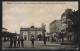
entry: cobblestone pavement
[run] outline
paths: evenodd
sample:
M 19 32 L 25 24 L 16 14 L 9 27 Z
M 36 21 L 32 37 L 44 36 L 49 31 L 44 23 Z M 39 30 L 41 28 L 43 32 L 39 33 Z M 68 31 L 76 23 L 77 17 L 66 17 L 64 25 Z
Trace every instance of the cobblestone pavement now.
M 47 42 L 45 46 L 43 42 L 44 41 L 35 41 L 34 44 L 34 48 L 47 48 L 51 49 L 56 48 L 69 48 L 73 46 L 70 45 L 60 45 L 59 43 L 53 42 Z M 24 41 L 24 48 L 33 48 L 31 42 L 32 41 Z M 9 43 L 10 43 L 8 40 L 7 42 L 3 42 L 2 45 L 3 48 L 5 48 L 9 47 Z

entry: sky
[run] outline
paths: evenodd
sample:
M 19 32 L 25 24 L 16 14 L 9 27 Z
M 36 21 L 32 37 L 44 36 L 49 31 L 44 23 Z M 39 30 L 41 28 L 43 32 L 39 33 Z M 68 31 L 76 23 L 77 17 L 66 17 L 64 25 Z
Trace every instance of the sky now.
M 60 20 L 61 18 L 62 13 L 66 10 L 64 9 L 71 8 L 73 10 L 78 10 L 78 2 L 15 2 L 7 1 L 9 2 L 4 1 L 3 4 L 3 13 L 2 11 L 3 15 L 3 19 L 2 17 L 3 23 L 3 27 L 9 29 L 6 31 L 19 33 L 21 27 L 26 27 L 26 28 L 31 26 L 40 27 L 42 23 L 45 23 L 46 25 L 46 29 L 48 33 L 49 31 L 49 25 L 52 21 L 56 20 Z

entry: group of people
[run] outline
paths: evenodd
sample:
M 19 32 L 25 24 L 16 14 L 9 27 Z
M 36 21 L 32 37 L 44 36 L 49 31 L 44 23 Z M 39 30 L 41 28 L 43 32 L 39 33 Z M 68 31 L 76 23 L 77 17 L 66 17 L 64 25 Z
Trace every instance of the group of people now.
M 34 43 L 35 39 L 34 36 L 31 36 L 32 47 L 33 46 L 34 48 Z M 47 38 L 46 37 L 43 39 L 44 45 L 46 45 Z
M 24 45 L 24 41 L 23 37 L 19 37 L 13 36 L 15 37 L 11 37 L 10 40 L 10 48 L 18 48 L 22 47 L 23 49 Z M 34 47 L 34 43 L 35 39 L 34 36 L 31 36 L 31 39 L 32 47 Z M 44 43 L 46 46 L 46 39 L 44 39 Z
M 10 48 L 11 48 L 15 47 L 13 48 L 20 47 L 24 47 L 24 41 L 23 37 L 17 37 L 19 38 L 15 37 L 11 37 L 10 40 Z

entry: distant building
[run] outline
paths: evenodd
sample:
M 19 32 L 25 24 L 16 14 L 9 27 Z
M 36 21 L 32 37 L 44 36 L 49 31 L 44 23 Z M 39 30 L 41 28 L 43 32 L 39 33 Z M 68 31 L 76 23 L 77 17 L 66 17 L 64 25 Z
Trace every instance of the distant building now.
M 52 34 L 51 37 L 52 37 L 56 40 L 54 41 L 58 41 L 58 38 L 57 37 L 61 31 L 63 27 L 62 28 L 62 24 L 61 20 L 54 20 L 54 21 L 50 23 L 50 33 Z M 54 35 L 55 35 L 55 36 L 54 37 Z
M 10 37 L 15 36 L 18 34 L 16 33 L 8 32 L 7 30 L 9 29 L 3 28 L 2 29 L 2 41 L 5 41 L 10 40 Z
M 61 30 L 61 20 L 54 20 L 54 21 L 50 23 L 50 33 L 60 32 Z
M 40 34 L 42 35 L 43 33 L 42 34 L 43 30 L 41 27 L 39 28 L 32 26 L 29 28 L 20 28 L 20 34 L 22 34 L 25 39 L 26 37 L 26 40 L 30 40 L 32 35 L 33 36 L 35 36 L 33 37 L 37 40 L 38 37 L 36 36 Z

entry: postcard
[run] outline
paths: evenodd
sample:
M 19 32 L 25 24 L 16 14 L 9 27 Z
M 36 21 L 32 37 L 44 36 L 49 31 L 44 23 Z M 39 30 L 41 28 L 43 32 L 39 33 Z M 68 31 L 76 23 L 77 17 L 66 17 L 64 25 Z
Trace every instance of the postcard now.
M 48 1 L 43 2 L 41 1 L 42 2 L 37 1 L 35 2 L 31 1 L 33 2 L 27 1 L 3 1 L 2 4 L 2 13 L 3 17 L 2 15 L 3 26 L 2 33 L 3 33 L 2 38 L 2 48 L 9 48 L 7 49 L 16 48 L 20 49 L 23 48 L 31 48 L 36 49 L 34 48 L 41 49 L 52 49 L 67 48 L 78 48 L 79 42 L 79 29 L 80 31 L 79 26 L 80 23 L 78 22 L 80 21 L 78 9 L 78 1 L 52 1 L 48 2 Z

